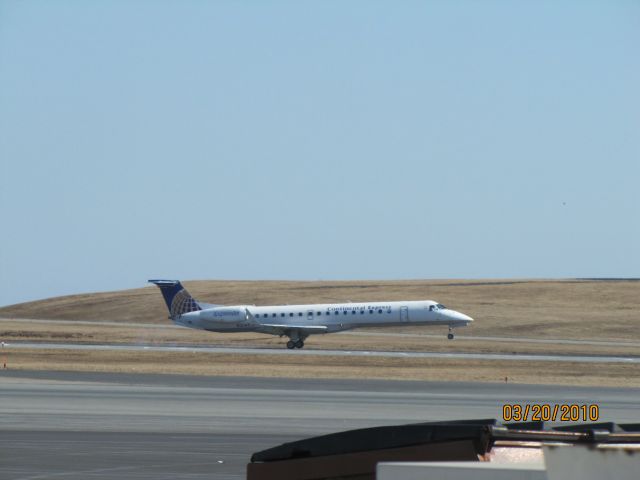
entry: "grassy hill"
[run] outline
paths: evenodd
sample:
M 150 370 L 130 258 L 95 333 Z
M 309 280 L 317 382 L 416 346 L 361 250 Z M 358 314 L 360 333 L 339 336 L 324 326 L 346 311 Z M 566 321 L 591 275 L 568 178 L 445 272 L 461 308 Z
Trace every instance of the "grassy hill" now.
M 575 338 L 640 340 L 640 280 L 489 280 L 485 281 L 423 280 L 407 281 L 352 281 L 330 282 L 268 281 L 195 281 L 182 283 L 194 297 L 205 302 L 224 304 L 283 304 L 357 301 L 433 299 L 476 318 L 471 331 L 474 335 L 516 336 L 547 338 Z M 58 319 L 149 323 L 167 323 L 167 313 L 160 291 L 154 285 L 137 289 L 57 297 L 0 308 L 0 318 Z M 421 331 L 420 327 L 404 327 L 401 331 Z M 459 332 L 469 334 L 470 328 Z

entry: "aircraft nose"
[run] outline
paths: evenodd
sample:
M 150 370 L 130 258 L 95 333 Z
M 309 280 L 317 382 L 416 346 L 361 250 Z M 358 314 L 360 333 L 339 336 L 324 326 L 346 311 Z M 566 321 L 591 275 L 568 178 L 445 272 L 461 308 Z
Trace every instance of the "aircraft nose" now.
M 454 311 L 452 311 L 452 315 L 453 317 L 456 321 L 469 323 L 473 322 L 473 318 L 467 315 L 460 312 Z

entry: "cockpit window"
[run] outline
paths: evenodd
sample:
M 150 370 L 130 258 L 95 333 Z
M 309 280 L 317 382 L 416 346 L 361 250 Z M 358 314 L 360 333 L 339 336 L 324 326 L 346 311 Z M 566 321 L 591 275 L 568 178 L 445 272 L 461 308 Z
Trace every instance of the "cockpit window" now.
M 436 305 L 438 309 L 447 309 L 447 307 L 441 304 L 438 304 Z

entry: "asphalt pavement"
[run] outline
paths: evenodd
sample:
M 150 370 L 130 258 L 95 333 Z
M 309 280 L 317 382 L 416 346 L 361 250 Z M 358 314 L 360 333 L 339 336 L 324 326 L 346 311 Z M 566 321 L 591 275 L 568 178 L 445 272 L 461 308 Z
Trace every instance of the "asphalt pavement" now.
M 598 403 L 602 421 L 636 422 L 640 420 L 640 389 L 445 382 L 260 378 L 53 372 L 0 371 L 0 480 L 71 479 L 108 479 L 243 478 L 251 453 L 288 441 L 347 429 L 416 422 L 472 418 L 500 418 L 503 403 Z
M 285 355 L 357 357 L 398 358 L 464 359 L 469 360 L 569 362 L 578 363 L 609 363 L 640 364 L 640 356 L 624 355 L 617 356 L 611 355 L 593 355 L 525 354 L 519 353 L 505 354 L 483 353 L 441 352 L 391 351 L 369 350 L 337 350 L 310 348 L 289 350 L 283 347 L 277 348 L 212 346 L 194 345 L 171 346 L 166 345 L 124 344 L 90 344 L 68 343 L 33 342 L 14 341 L 5 343 L 3 348 L 16 349 L 81 350 L 108 351 L 138 351 L 161 352 L 190 352 L 280 356 Z

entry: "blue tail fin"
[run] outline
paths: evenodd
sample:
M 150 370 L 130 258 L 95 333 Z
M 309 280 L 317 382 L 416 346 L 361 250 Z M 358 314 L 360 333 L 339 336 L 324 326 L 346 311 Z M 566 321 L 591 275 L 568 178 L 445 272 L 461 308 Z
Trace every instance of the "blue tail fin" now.
M 155 284 L 160 288 L 170 314 L 172 320 L 176 319 L 181 315 L 189 312 L 201 310 L 201 308 L 198 304 L 182 285 L 178 280 L 149 280 L 148 282 Z

